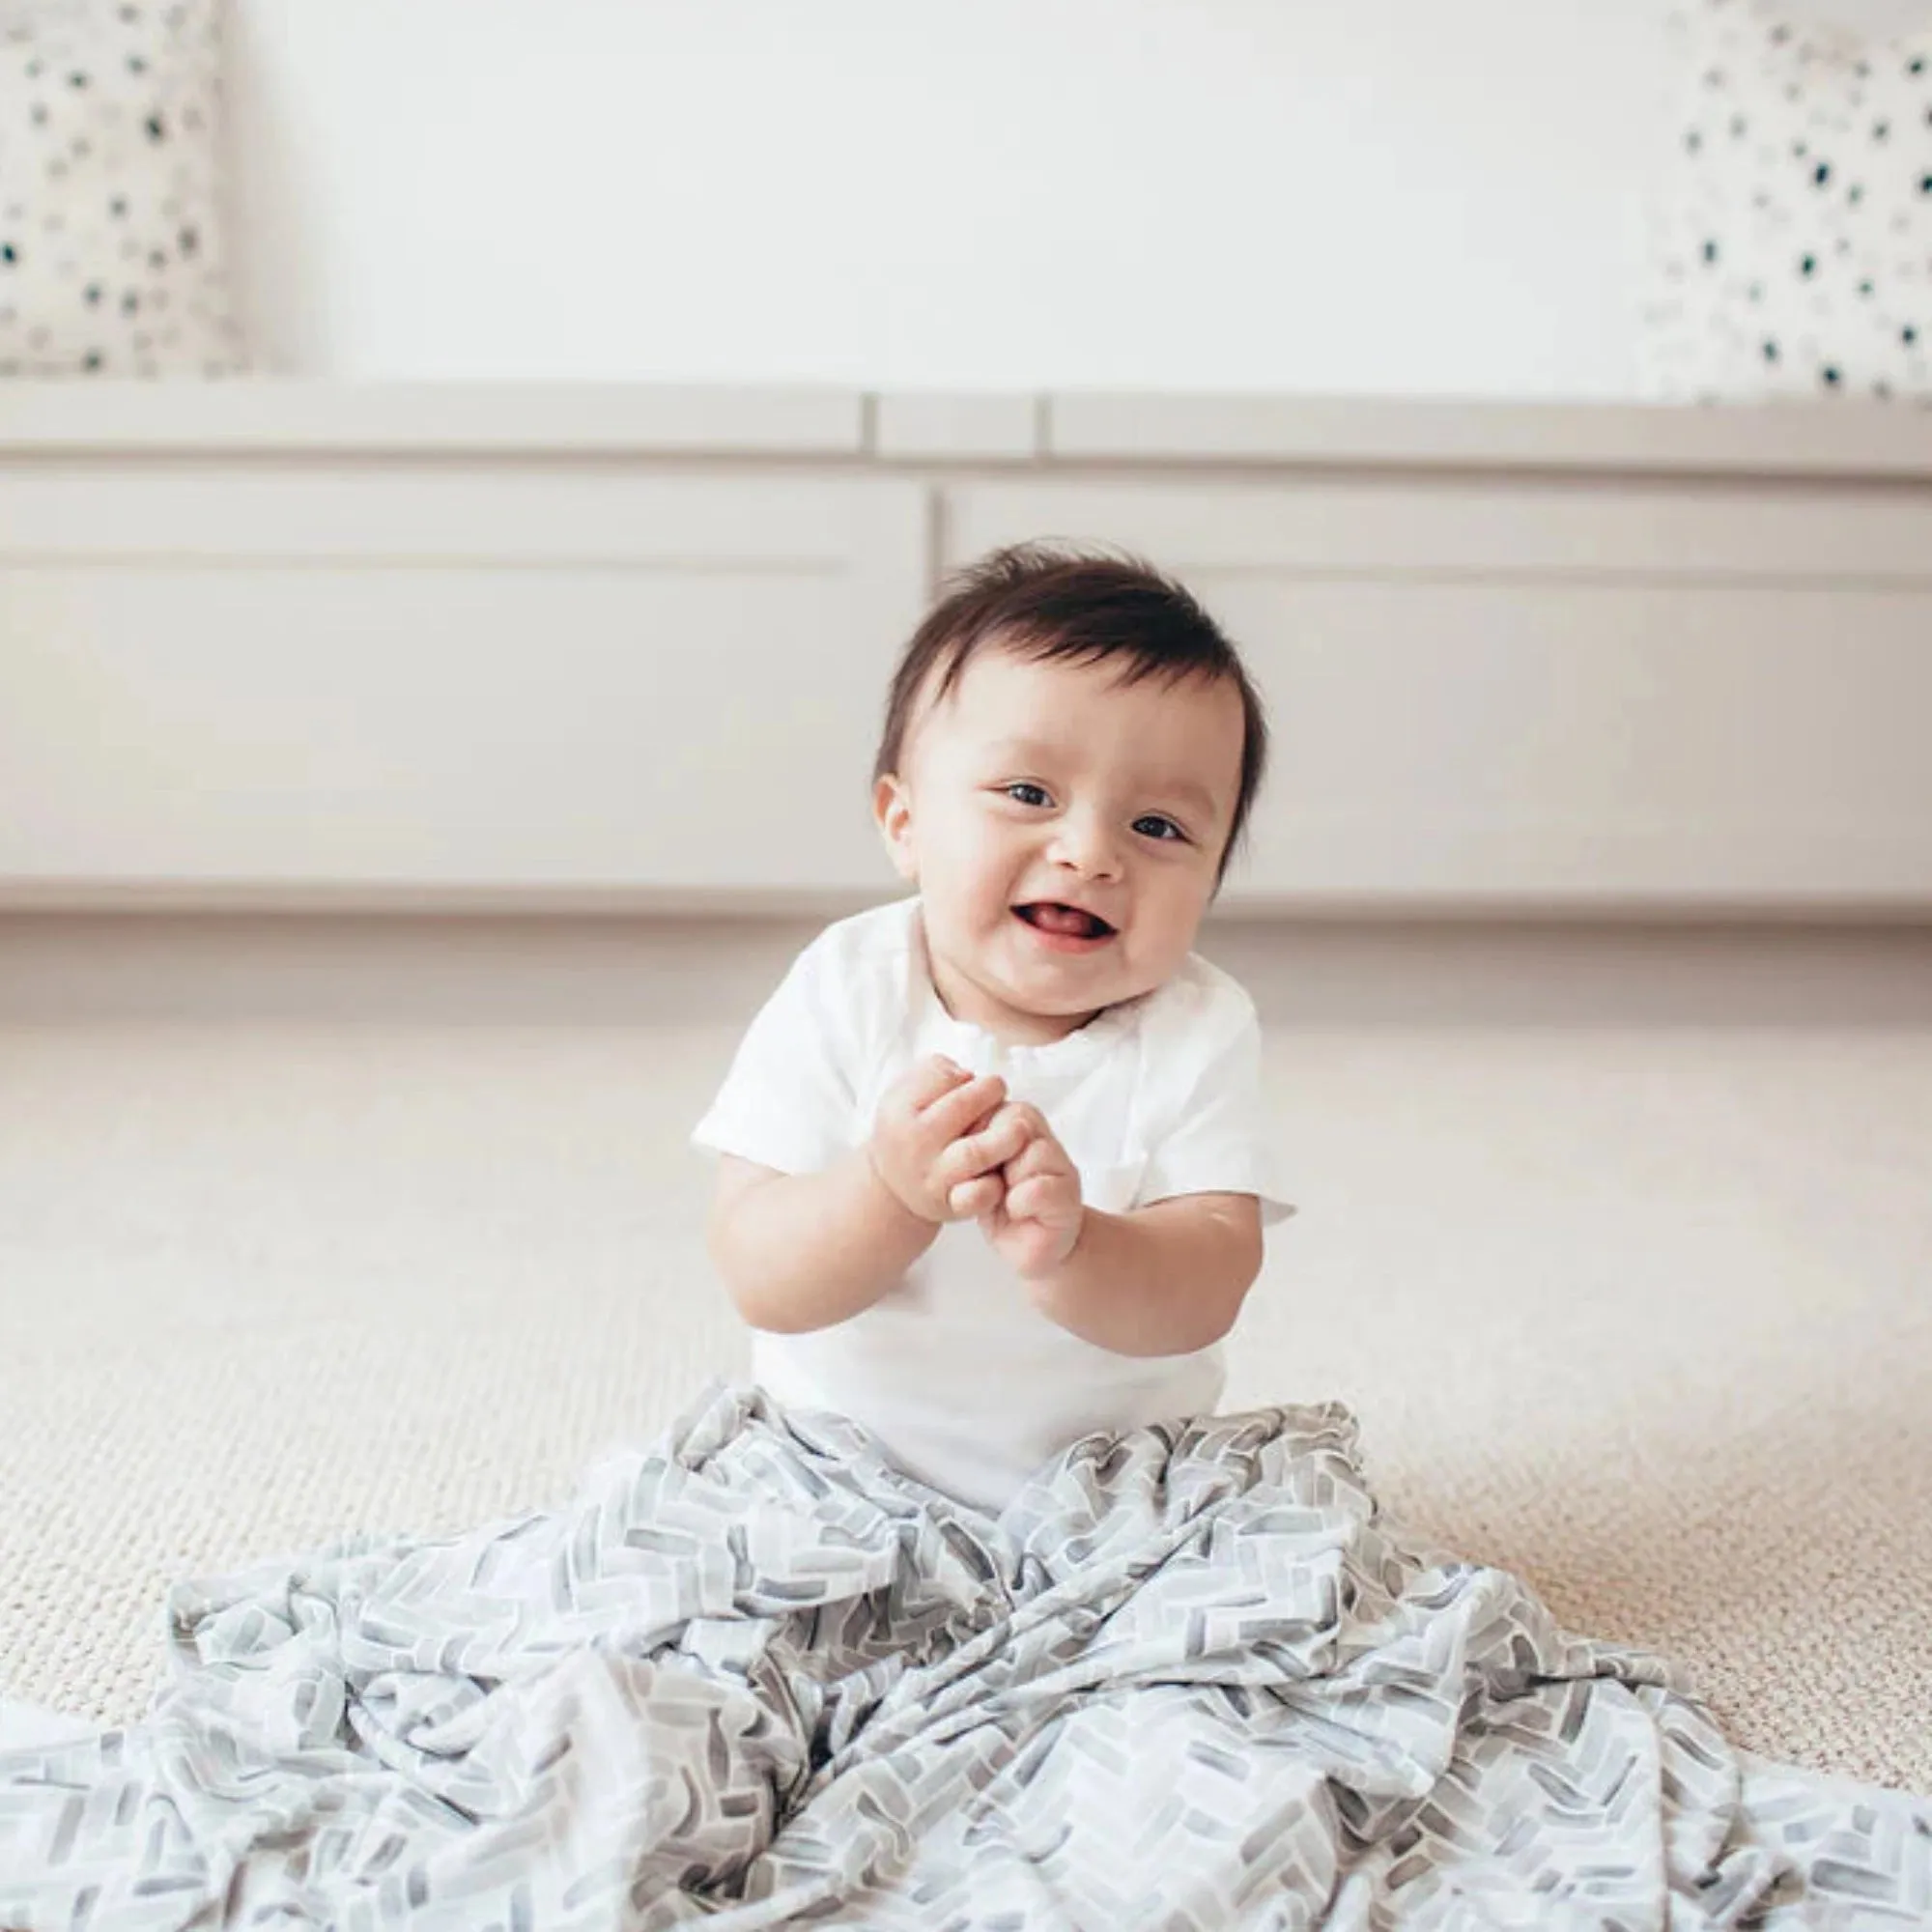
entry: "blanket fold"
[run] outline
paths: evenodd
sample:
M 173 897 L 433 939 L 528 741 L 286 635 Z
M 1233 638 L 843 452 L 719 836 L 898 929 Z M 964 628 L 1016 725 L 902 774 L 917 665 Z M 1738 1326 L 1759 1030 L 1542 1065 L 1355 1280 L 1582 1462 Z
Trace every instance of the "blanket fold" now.
M 852 1424 L 781 1410 L 757 1388 L 714 1386 L 655 1443 L 604 1459 L 567 1503 L 446 1539 L 362 1538 L 169 1593 L 170 1676 L 139 1724 L 0 1755 L 0 1926 L 50 1932 L 286 1926 L 655 1932 L 668 1927 L 1207 1928 L 1887 1928 L 1932 1925 L 1932 1802 L 1765 1763 L 1733 1749 L 1661 1659 L 1564 1632 L 1520 1578 L 1428 1547 L 1381 1512 L 1361 1470 L 1355 1421 L 1340 1405 L 1269 1408 L 1086 1438 L 1053 1462 L 995 1519 L 894 1470 Z

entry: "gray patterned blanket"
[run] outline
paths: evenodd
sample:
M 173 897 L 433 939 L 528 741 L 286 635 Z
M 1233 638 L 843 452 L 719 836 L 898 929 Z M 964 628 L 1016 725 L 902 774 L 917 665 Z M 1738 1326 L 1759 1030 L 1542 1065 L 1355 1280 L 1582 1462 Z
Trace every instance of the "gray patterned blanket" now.
M 1656 1659 L 1566 1634 L 1518 1578 L 1424 1548 L 1380 1512 L 1360 1470 L 1353 1419 L 1340 1406 L 1271 1409 L 1087 1439 L 1042 1472 L 996 1522 L 895 1474 L 845 1424 L 780 1413 L 756 1390 L 713 1388 L 654 1446 L 606 1460 L 569 1504 L 446 1539 L 359 1540 L 170 1593 L 171 1677 L 138 1725 L 0 1757 L 0 1924 L 12 1928 L 391 1927 L 590 1932 L 618 1927 L 1125 1928 L 1876 1927 L 1932 1925 L 1932 1802 L 1779 1768 L 1735 1752 Z

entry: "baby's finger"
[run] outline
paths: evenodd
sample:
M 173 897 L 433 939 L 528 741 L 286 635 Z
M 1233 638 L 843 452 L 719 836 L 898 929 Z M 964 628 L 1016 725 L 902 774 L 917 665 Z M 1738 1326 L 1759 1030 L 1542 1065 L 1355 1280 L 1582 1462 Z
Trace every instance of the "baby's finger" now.
M 1062 1159 L 1056 1142 L 1035 1131 L 1018 1154 L 1006 1166 L 1006 1179 L 1009 1186 L 1037 1175 L 1060 1173 L 1065 1170 L 1067 1163 Z
M 958 1089 L 972 1077 L 967 1070 L 942 1056 L 934 1055 L 920 1063 L 906 1079 L 904 1093 L 911 1111 L 918 1113 L 944 1095 Z
M 981 1176 L 973 1179 L 957 1183 L 951 1189 L 948 1199 L 951 1210 L 961 1218 L 975 1217 L 988 1212 L 999 1204 L 1003 1186 L 996 1176 Z
M 1015 1184 L 1009 1183 L 1006 1199 L 1008 1215 L 1016 1219 L 1025 1219 L 1038 1214 L 1053 1205 L 1057 1177 L 1042 1176 Z
M 922 1129 L 932 1131 L 944 1142 L 954 1140 L 992 1114 L 1005 1100 L 1006 1083 L 997 1075 L 974 1076 L 943 1093 L 926 1104 L 919 1116 Z
M 954 1171 L 962 1178 L 979 1175 L 990 1167 L 1003 1166 L 1016 1157 L 1026 1146 L 1032 1131 L 1025 1120 L 1010 1109 L 1002 1108 L 983 1128 L 956 1140 L 944 1157 L 954 1164 Z

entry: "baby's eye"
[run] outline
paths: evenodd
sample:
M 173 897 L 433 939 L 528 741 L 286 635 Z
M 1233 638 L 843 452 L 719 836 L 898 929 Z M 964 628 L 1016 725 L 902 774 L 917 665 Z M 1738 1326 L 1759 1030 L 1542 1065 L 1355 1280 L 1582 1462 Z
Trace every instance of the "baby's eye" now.
M 1170 819 L 1158 814 L 1146 814 L 1135 821 L 1135 830 L 1142 830 L 1149 827 L 1160 828 L 1147 835 L 1163 841 L 1185 840 L 1186 834 Z
M 1048 802 L 1047 795 L 1042 787 L 1030 781 L 1016 781 L 1001 788 L 1006 795 L 1024 805 L 1044 805 Z

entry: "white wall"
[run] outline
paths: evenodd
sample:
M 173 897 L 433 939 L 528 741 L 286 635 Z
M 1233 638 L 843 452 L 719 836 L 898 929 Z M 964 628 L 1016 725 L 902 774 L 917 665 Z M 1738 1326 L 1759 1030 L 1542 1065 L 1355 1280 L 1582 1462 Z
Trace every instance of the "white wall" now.
M 235 0 L 235 92 L 248 291 L 270 366 L 354 379 L 497 377 L 838 383 L 881 387 L 1130 386 L 1582 398 L 1633 396 L 1642 189 L 1670 130 L 1663 0 Z M 1889 27 L 1925 13 L 1924 0 L 1792 0 L 1805 12 Z

